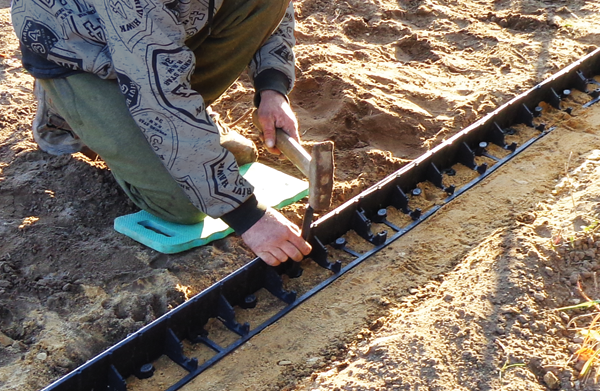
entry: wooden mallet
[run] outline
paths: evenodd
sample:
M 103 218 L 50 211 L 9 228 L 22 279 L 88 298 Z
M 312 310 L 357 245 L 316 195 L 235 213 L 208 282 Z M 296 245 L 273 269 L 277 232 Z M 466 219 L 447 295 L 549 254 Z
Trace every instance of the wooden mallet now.
M 309 201 L 304 218 L 302 226 L 302 237 L 307 240 L 310 233 L 310 226 L 312 223 L 314 212 L 326 210 L 330 207 L 334 177 L 334 162 L 333 153 L 334 143 L 330 141 L 315 143 L 310 154 L 294 139 L 281 129 L 276 129 L 276 147 L 309 179 Z

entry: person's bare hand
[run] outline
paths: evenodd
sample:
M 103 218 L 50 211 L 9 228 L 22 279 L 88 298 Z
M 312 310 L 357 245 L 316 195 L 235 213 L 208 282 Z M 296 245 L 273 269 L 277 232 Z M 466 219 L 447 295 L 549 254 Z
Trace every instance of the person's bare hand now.
M 285 97 L 277 91 L 271 90 L 266 90 L 261 92 L 261 99 L 260 104 L 255 114 L 254 122 L 262 133 L 262 138 L 265 144 L 266 149 L 271 153 L 280 155 L 282 153 L 275 147 L 276 133 L 276 128 L 280 128 L 290 135 L 294 139 L 299 142 L 298 127 L 297 119 Z
M 309 254 L 312 248 L 301 236 L 300 229 L 294 224 L 285 218 L 282 214 L 271 208 L 268 208 L 264 216 L 241 236 L 245 243 L 249 246 L 252 251 L 266 263 L 272 266 L 276 266 L 290 258 L 298 262 L 302 260 L 304 256 Z

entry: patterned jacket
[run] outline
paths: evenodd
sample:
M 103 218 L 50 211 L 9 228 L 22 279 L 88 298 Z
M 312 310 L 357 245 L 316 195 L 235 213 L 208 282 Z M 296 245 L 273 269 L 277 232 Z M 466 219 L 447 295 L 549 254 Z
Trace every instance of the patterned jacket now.
M 68 0 L 12 0 L 11 9 L 13 26 L 21 43 L 24 66 L 37 78 L 64 77 L 80 71 L 93 73 L 104 79 L 117 79 L 131 114 L 166 167 L 196 207 L 212 217 L 219 217 L 236 211 L 256 207 L 252 186 L 240 176 L 234 157 L 220 145 L 218 129 L 206 112 L 204 102 L 199 93 L 191 88 L 190 77 L 194 69 L 195 55 L 183 43 L 204 27 L 211 16 L 208 11 L 208 0 Z M 250 64 L 249 73 L 254 80 L 267 73 L 285 75 L 284 93 L 289 92 L 294 82 L 293 32 L 294 28 L 293 6 L 290 0 L 286 14 L 278 28 L 255 55 Z M 224 0 L 216 0 L 214 13 Z

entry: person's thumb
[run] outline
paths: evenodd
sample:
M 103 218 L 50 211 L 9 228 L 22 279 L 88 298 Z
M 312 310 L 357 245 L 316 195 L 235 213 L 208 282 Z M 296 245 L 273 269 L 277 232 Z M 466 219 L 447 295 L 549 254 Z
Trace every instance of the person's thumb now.
M 252 119 L 254 124 L 261 132 L 266 146 L 271 149 L 275 147 L 275 137 L 276 139 L 275 126 L 274 121 L 268 117 L 258 115 L 258 110 L 253 111 Z

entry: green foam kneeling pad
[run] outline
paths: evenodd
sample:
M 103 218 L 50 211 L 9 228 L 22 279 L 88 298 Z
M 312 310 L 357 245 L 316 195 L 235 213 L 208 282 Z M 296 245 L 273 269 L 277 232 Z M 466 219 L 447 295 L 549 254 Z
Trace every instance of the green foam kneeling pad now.
M 113 229 L 159 252 L 169 254 L 177 253 L 221 239 L 232 233 L 232 229 L 221 220 L 212 218 L 207 216 L 202 222 L 192 225 L 184 225 L 165 221 L 145 211 L 135 213 L 115 218 Z M 260 163 L 251 163 L 240 167 L 240 174 L 255 187 L 254 193 L 260 202 L 274 208 L 278 209 L 304 198 L 308 195 L 308 183 L 276 170 Z

